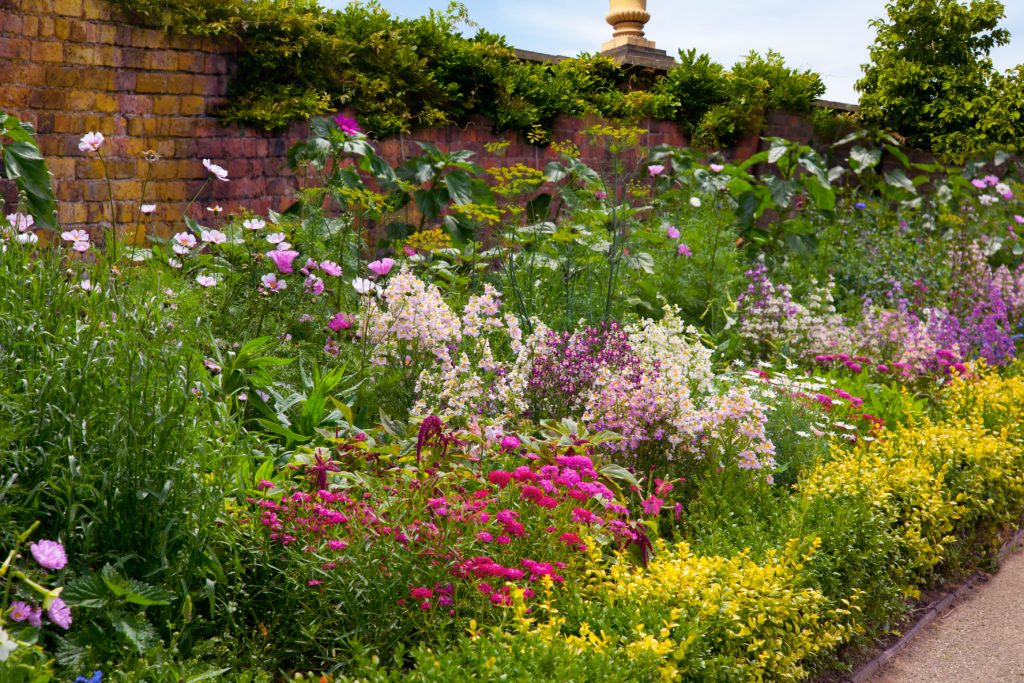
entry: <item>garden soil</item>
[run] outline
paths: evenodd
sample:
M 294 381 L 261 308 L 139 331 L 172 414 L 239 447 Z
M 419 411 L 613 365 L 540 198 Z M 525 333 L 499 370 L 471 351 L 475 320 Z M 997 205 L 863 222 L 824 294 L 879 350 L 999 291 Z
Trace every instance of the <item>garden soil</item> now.
M 871 683 L 982 683 L 1013 682 L 1024 683 L 1024 552 L 1019 551 L 1006 558 L 1000 571 L 988 581 L 973 588 L 962 601 L 928 625 L 909 646 L 884 665 Z

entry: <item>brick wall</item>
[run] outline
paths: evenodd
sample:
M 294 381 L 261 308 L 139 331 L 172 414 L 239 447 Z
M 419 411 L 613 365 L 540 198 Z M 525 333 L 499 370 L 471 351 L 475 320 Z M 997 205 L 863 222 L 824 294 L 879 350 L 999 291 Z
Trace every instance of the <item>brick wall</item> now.
M 214 114 L 224 101 L 234 65 L 235 46 L 229 42 L 178 36 L 135 26 L 113 13 L 104 0 L 0 0 L 0 109 L 34 124 L 53 175 L 62 226 L 92 229 L 109 220 L 108 190 L 98 161 L 79 152 L 78 141 L 85 132 L 101 131 L 108 139 L 105 149 L 119 225 L 134 223 L 141 200 L 158 205 L 153 227 L 165 235 L 208 177 L 200 159 L 209 158 L 228 169 L 231 181 L 210 183 L 191 212 L 198 218 L 211 203 L 229 211 L 244 208 L 260 213 L 290 204 L 295 182 L 286 165 L 286 149 L 308 132 L 303 123 L 276 134 L 238 126 L 221 126 Z M 466 149 L 476 152 L 475 160 L 483 166 L 520 162 L 539 167 L 558 156 L 549 149 L 535 147 L 511 132 L 495 138 L 487 121 L 479 120 L 464 128 L 443 127 L 383 140 L 378 149 L 394 163 L 417 153 L 416 140 L 429 141 L 443 150 Z M 588 163 L 600 168 L 605 161 L 604 151 L 587 146 L 581 129 L 595 121 L 566 119 L 557 123 L 553 139 L 575 141 Z M 647 121 L 646 145 L 687 144 L 674 123 Z M 796 117 L 772 115 L 769 133 L 805 140 L 810 138 L 810 126 Z M 500 138 L 511 143 L 500 158 L 488 154 L 483 146 Z M 756 137 L 740 143 L 734 154 L 747 157 L 762 145 Z M 149 165 L 142 155 L 147 149 L 158 153 L 143 199 L 142 187 Z

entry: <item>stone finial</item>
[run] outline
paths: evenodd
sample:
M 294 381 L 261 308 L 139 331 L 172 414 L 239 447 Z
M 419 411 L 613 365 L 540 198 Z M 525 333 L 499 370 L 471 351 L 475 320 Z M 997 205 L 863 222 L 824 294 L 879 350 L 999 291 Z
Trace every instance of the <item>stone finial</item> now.
M 647 0 L 610 0 L 610 11 L 605 20 L 614 28 L 612 40 L 605 43 L 602 47 L 602 52 L 625 46 L 634 46 L 646 48 L 656 48 L 655 41 L 645 40 L 644 27 L 652 16 L 647 10 Z

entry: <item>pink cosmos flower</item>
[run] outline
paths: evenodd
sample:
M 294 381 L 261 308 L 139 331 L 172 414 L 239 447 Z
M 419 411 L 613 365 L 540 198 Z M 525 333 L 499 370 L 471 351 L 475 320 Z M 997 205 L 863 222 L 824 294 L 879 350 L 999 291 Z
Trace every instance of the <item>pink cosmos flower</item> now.
M 346 329 L 350 329 L 353 325 L 353 318 L 343 312 L 339 312 L 329 321 L 328 326 L 333 332 L 339 332 Z
M 33 227 L 34 223 L 34 217 L 28 214 L 17 212 L 6 216 L 7 220 L 11 227 L 22 233 L 27 231 Z
M 332 277 L 340 277 L 342 274 L 342 267 L 335 262 L 327 260 L 329 261 L 322 261 L 319 265 L 321 271 L 325 274 Z
M 65 231 L 61 233 L 62 240 L 72 242 L 78 242 L 83 241 L 88 242 L 90 238 L 88 233 L 84 230 L 80 229 L 75 229 L 77 230 Z
M 316 270 L 318 267 L 318 263 L 311 258 L 307 258 L 307 261 L 304 265 L 300 270 L 300 273 L 306 276 L 310 275 L 312 271 Z
M 39 565 L 48 570 L 61 570 L 67 563 L 67 558 L 66 553 L 63 547 L 59 542 L 48 540 L 41 540 L 30 545 L 30 550 L 33 557 Z
M 999 184 L 1000 180 L 998 176 L 992 175 L 986 175 L 983 180 L 987 185 L 993 187 Z
M 666 231 L 667 238 L 674 240 L 680 238 L 680 231 L 674 226 L 669 226 Z
M 276 245 L 284 242 L 286 238 L 285 234 L 281 232 L 273 233 L 266 236 L 266 241 L 272 245 Z
M 334 119 L 334 121 L 341 131 L 347 135 L 352 136 L 362 132 L 356 119 L 344 116 L 343 114 L 338 114 Z
M 211 163 L 211 159 L 203 159 L 202 162 L 205 168 L 220 181 L 229 182 L 228 173 L 226 169 L 216 164 Z
M 47 615 L 52 622 L 65 630 L 69 629 L 72 622 L 71 612 L 70 609 L 62 599 L 58 597 L 52 602 L 47 610 Z
M 197 240 L 193 234 L 185 232 L 177 233 L 171 238 L 174 244 L 173 250 L 180 255 L 188 253 L 189 250 L 197 245 Z
M 93 152 L 97 152 L 104 143 L 105 139 L 102 133 L 98 132 L 88 132 L 81 138 L 78 146 L 80 151 L 86 153 Z
M 32 607 L 23 601 L 13 601 L 10 605 L 10 610 L 8 616 L 15 622 L 20 622 L 28 620 L 32 613 Z
M 685 257 L 692 257 L 692 250 L 685 244 L 680 243 L 677 247 L 677 255 Z
M 986 182 L 982 179 L 976 179 L 971 180 L 971 185 L 977 189 L 984 189 L 987 187 Z
M 659 175 L 664 172 L 665 166 L 658 164 L 648 165 L 647 169 L 650 177 L 655 177 Z
M 227 238 L 224 232 L 214 229 L 209 230 L 202 230 L 200 234 L 200 239 L 204 242 L 215 244 L 222 244 L 226 242 Z
M 197 283 L 201 286 L 205 288 L 211 288 L 217 285 L 218 283 L 217 279 L 214 277 L 206 275 L 199 275 L 195 278 Z
M 595 198 L 599 200 L 606 200 L 608 197 L 607 193 L 599 190 L 594 193 Z
M 395 265 L 395 261 L 390 258 L 386 258 L 375 261 L 368 264 L 368 269 L 372 272 L 381 277 L 386 276 Z
M 417 253 L 416 250 L 406 245 L 407 246 L 403 246 L 403 252 L 406 257 L 411 257 L 416 256 Z
M 306 291 L 315 296 L 317 296 L 323 293 L 325 289 L 324 281 L 315 275 L 310 274 L 307 278 L 304 284 Z
M 1014 215 L 1014 221 L 1019 224 L 1024 224 L 1024 216 L 1020 215 Z
M 712 163 L 709 167 L 713 173 L 720 173 L 725 169 L 724 165 Z
M 145 215 L 148 215 L 154 213 L 156 209 L 156 204 L 144 204 L 140 206 L 140 212 Z
M 281 280 L 277 278 L 276 274 L 272 273 L 268 273 L 262 276 L 261 281 L 264 287 L 271 292 L 279 292 L 287 288 L 287 283 L 285 280 Z
M 298 255 L 298 251 L 288 250 L 275 250 L 267 252 L 266 256 L 273 261 L 281 274 L 288 274 L 293 272 L 292 263 Z
M 87 251 L 90 247 L 90 243 L 87 241 L 77 241 L 73 243 L 72 248 L 76 251 L 81 253 Z
M 257 218 L 251 218 L 243 221 L 243 227 L 248 230 L 257 231 L 255 230 L 260 230 L 266 227 L 266 223 L 264 220 Z

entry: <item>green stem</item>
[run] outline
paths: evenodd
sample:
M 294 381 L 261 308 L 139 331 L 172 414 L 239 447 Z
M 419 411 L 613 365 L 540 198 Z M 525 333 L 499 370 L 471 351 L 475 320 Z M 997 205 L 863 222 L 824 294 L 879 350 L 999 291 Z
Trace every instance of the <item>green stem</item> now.
M 108 191 L 108 195 L 110 211 L 110 222 L 111 226 L 108 245 L 107 243 L 107 256 L 112 266 L 117 260 L 117 229 L 116 210 L 113 193 L 112 184 L 109 175 L 107 164 L 101 152 L 97 148 L 97 155 L 100 161 Z

